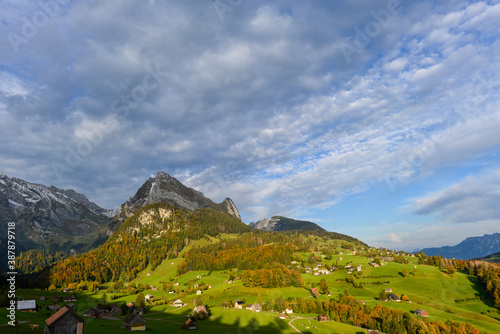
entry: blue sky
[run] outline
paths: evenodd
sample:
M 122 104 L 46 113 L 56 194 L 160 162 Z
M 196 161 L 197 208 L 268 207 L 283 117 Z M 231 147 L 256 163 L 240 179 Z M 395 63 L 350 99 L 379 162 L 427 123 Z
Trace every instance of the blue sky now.
M 477 2 L 459 1 L 313 1 L 309 2 L 228 0 L 204 1 L 88 1 L 52 0 L 32 1 L 6 0 L 0 10 L 0 37 L 0 166 L 6 175 L 42 184 L 74 189 L 105 208 L 116 208 L 134 194 L 147 178 L 162 170 L 218 202 L 231 196 L 246 223 L 277 215 L 313 221 L 328 230 L 352 235 L 371 245 L 403 250 L 457 244 L 466 237 L 500 232 L 500 112 L 499 107 L 500 5 L 498 1 Z

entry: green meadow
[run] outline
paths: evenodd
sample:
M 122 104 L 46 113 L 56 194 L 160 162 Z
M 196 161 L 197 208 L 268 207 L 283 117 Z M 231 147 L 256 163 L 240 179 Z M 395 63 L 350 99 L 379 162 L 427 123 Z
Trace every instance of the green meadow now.
M 331 296 L 319 295 L 319 299 L 337 298 L 346 292 L 372 307 L 378 304 L 411 313 L 418 309 L 425 309 L 429 315 L 428 320 L 445 322 L 450 319 L 471 324 L 485 333 L 500 333 L 500 315 L 489 300 L 478 298 L 486 295 L 484 290 L 478 283 L 477 278 L 460 272 L 450 275 L 436 267 L 417 264 L 416 258 L 408 257 L 409 263 L 384 262 L 382 266 L 374 268 L 369 265 L 371 260 L 363 256 L 352 255 L 339 247 L 334 255 L 320 261 L 323 266 L 336 265 L 338 269 L 328 275 L 303 274 L 304 288 L 291 287 L 270 289 L 259 287 L 244 287 L 240 279 L 228 284 L 229 275 L 239 276 L 235 269 L 220 271 L 193 271 L 177 277 L 177 267 L 183 259 L 182 255 L 175 259 L 165 260 L 154 271 L 147 267 L 131 283 L 155 285 L 158 290 L 143 290 L 144 295 L 151 294 L 158 300 L 166 299 L 168 303 L 179 298 L 187 305 L 181 308 L 175 308 L 162 302 L 157 305 L 147 304 L 147 312 L 144 316 L 147 322 L 147 333 L 183 333 L 182 325 L 191 313 L 196 298 L 203 298 L 203 304 L 208 306 L 211 314 L 208 319 L 198 321 L 199 331 L 206 333 L 297 333 L 289 324 L 290 322 L 303 333 L 366 333 L 367 330 L 332 321 L 318 322 L 315 314 L 295 314 L 285 320 L 279 319 L 276 312 L 255 313 L 247 310 L 227 309 L 221 306 L 225 301 L 240 299 L 254 304 L 259 298 L 263 301 L 279 298 L 306 298 L 306 302 L 314 299 L 308 289 L 318 287 L 322 278 L 327 281 Z M 33 313 L 17 312 L 17 320 L 38 324 L 43 328 L 44 321 L 55 312 L 45 310 L 47 306 L 56 304 L 50 297 L 56 295 L 64 297 L 70 293 L 42 290 L 18 289 L 17 295 L 27 300 L 36 298 L 40 311 Z M 107 283 L 97 292 L 75 292 L 78 300 L 75 304 L 76 313 L 80 315 L 103 301 L 103 293 L 107 298 L 106 303 L 118 305 L 136 300 L 137 296 L 111 291 L 111 284 Z M 124 316 L 119 315 L 117 320 L 95 319 L 85 318 L 85 333 L 117 333 L 122 328 Z M 179 293 L 171 294 L 162 290 L 163 283 L 180 283 L 176 288 L 186 291 L 188 284 L 207 284 L 212 286 L 200 295 Z M 21 323 L 15 328 L 4 325 L 8 321 L 6 309 L 0 309 L 1 324 L 0 333 L 33 333 L 27 323 Z M 408 296 L 409 302 L 378 301 L 379 291 L 390 288 L 395 294 Z M 203 239 L 192 243 L 182 251 L 185 252 L 195 245 L 201 245 L 215 242 L 221 238 L 231 238 L 230 234 L 216 238 Z M 306 261 L 312 256 L 321 259 L 321 252 L 308 252 L 295 255 L 301 261 Z M 350 274 L 343 268 L 346 264 L 361 265 L 362 272 Z M 358 288 L 347 282 L 347 278 L 354 278 Z M 405 278 L 401 272 L 406 269 L 409 273 Z M 46 297 L 45 301 L 39 300 L 42 295 Z M 311 268 L 317 264 L 306 263 Z M 456 301 L 469 298 L 473 300 Z M 56 302 L 61 306 L 66 303 Z M 318 242 L 320 246 L 327 246 Z

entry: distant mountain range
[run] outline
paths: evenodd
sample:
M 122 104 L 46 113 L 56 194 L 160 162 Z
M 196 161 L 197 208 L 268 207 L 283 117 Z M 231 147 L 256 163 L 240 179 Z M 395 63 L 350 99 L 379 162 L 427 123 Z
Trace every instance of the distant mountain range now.
M 256 222 L 249 223 L 249 226 L 253 229 L 263 230 L 268 231 L 279 231 L 302 230 L 310 230 L 325 231 L 325 230 L 313 222 L 297 220 L 280 216 L 274 216 L 270 219 L 265 218 Z
M 421 250 L 427 255 L 431 256 L 438 255 L 448 258 L 464 259 L 464 260 L 484 257 L 500 251 L 500 233 L 495 233 L 490 235 L 487 234 L 481 237 L 469 237 L 457 245 L 453 246 L 447 246 L 436 248 L 426 248 Z

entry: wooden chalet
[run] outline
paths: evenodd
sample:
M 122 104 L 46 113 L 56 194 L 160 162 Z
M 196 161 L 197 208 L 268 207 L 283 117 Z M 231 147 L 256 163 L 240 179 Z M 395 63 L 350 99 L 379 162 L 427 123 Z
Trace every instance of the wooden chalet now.
M 70 309 L 65 306 L 62 308 L 53 315 L 46 320 L 45 321 L 45 327 L 44 334 L 84 334 L 84 325 L 85 321 L 77 315 Z
M 420 309 L 416 309 L 415 311 L 415 315 L 417 315 L 423 317 L 428 317 L 428 312 L 424 310 Z
M 322 314 L 320 315 L 318 315 L 318 320 L 319 322 L 323 322 L 328 320 L 328 317 L 326 315 Z
M 135 314 L 132 314 L 125 318 L 123 322 L 123 326 L 126 330 L 135 331 L 145 331 L 146 329 L 146 320 L 141 317 L 140 316 Z
M 209 313 L 208 312 L 205 306 L 201 305 L 202 306 L 196 306 L 194 309 L 193 313 L 193 317 L 195 317 L 199 319 L 203 319 L 207 318 Z
M 195 321 L 191 319 L 188 319 L 184 324 L 184 329 L 191 330 L 197 330 L 197 325 Z

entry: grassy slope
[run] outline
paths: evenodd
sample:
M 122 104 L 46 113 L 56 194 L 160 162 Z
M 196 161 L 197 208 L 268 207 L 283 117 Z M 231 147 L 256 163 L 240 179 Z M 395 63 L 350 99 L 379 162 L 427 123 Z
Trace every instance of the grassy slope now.
M 349 251 L 339 249 L 343 254 L 334 255 L 333 259 L 323 262 L 329 265 L 337 263 L 342 266 L 351 261 L 357 265 L 361 264 L 363 268 L 363 277 L 357 282 L 372 283 L 379 281 L 390 281 L 389 284 L 376 285 L 368 284 L 362 289 L 355 288 L 343 280 L 348 276 L 345 270 L 339 270 L 330 275 L 323 276 L 303 275 L 305 288 L 292 288 L 268 289 L 243 287 L 239 280 L 230 285 L 226 282 L 229 271 L 207 272 L 191 272 L 176 278 L 176 269 L 182 258 L 166 260 L 152 272 L 148 267 L 133 281 L 158 286 L 159 291 L 143 291 L 159 298 L 166 296 L 170 301 L 178 297 L 161 290 L 162 282 L 168 282 L 170 277 L 180 283 L 180 288 L 185 288 L 184 283 L 190 280 L 210 284 L 214 287 L 203 292 L 204 303 L 210 305 L 213 317 L 199 323 L 205 333 L 237 332 L 236 328 L 252 330 L 256 333 L 294 333 L 293 329 L 288 325 L 288 319 L 284 321 L 277 318 L 276 313 L 265 312 L 258 314 L 243 310 L 226 310 L 217 306 L 227 299 L 245 299 L 249 303 L 256 302 L 259 294 L 264 301 L 278 296 L 289 297 L 304 297 L 308 300 L 313 300 L 306 288 L 319 283 L 322 278 L 326 279 L 334 299 L 347 288 L 350 294 L 372 306 L 379 303 L 392 308 L 411 312 L 418 308 L 422 308 L 428 311 L 430 320 L 442 321 L 451 320 L 470 323 L 485 332 L 500 333 L 500 327 L 499 314 L 487 301 L 475 300 L 459 303 L 454 300 L 485 294 L 474 277 L 458 272 L 451 276 L 434 267 L 417 265 L 415 259 L 411 258 L 412 263 L 404 265 L 390 262 L 380 268 L 372 268 L 367 264 L 371 261 L 364 257 L 349 255 Z M 146 317 L 148 321 L 147 332 L 154 333 L 166 332 L 177 333 L 184 332 L 179 328 L 190 312 L 196 295 L 189 295 L 182 300 L 189 305 L 178 310 L 166 305 L 152 307 Z M 320 323 L 310 320 L 318 329 L 307 325 L 308 319 L 294 320 L 294 325 L 305 333 L 363 333 L 361 329 L 346 325 L 332 322 Z M 87 332 L 114 333 L 118 332 L 123 322 L 97 319 L 86 319 Z M 390 287 L 395 293 L 408 295 L 412 303 L 403 302 L 399 303 L 378 301 L 378 291 Z M 76 311 L 82 313 L 99 302 L 102 293 L 80 293 Z M 34 323 L 42 324 L 51 313 L 45 310 L 34 314 L 18 313 L 18 320 L 30 319 Z M 28 299 L 36 298 L 39 305 L 39 295 L 48 296 L 54 294 L 43 290 L 18 290 L 18 295 Z M 27 333 L 32 331 L 25 324 L 16 330 L 5 327 L 0 328 L 1 333 Z M 203 239 L 193 242 L 183 250 L 184 252 L 195 245 L 199 246 L 217 241 L 217 237 L 209 240 Z M 119 304 L 123 301 L 135 301 L 136 295 L 119 298 L 108 303 Z M 0 318 L 6 319 L 6 309 L 0 309 Z M 400 274 L 404 268 L 409 271 L 409 276 L 405 278 Z M 306 260 L 311 253 L 302 253 L 302 257 Z M 222 238 L 231 238 L 236 236 L 225 234 Z M 50 301 L 41 302 L 45 305 L 54 304 Z M 321 300 L 326 300 L 327 296 L 319 296 Z M 199 274 L 202 279 L 196 279 Z M 108 297 L 114 293 L 107 293 Z

